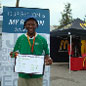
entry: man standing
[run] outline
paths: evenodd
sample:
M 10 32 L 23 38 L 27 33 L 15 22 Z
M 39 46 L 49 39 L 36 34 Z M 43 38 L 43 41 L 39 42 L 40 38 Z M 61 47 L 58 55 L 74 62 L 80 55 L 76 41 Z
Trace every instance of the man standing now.
M 40 35 L 35 32 L 37 31 L 35 31 L 38 26 L 38 23 L 36 19 L 32 17 L 30 18 L 28 18 L 24 23 L 24 27 L 27 31 L 27 33 L 22 35 L 17 39 L 13 52 L 10 53 L 11 58 L 12 57 L 16 57 L 19 52 L 19 54 L 23 54 L 38 55 L 42 55 L 44 50 L 45 52 L 45 61 L 46 65 L 48 65 L 52 64 L 52 60 L 49 56 L 49 51 L 47 42 L 45 38 Z M 42 86 L 43 82 L 42 84 L 43 79 L 43 75 L 40 74 L 40 75 L 27 74 L 23 73 L 19 73 L 19 75 L 18 86 Z

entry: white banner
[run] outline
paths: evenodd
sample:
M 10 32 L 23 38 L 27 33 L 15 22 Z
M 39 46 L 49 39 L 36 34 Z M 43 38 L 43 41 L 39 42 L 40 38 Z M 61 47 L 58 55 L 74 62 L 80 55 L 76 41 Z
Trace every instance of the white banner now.
M 0 60 L 0 74 L 1 86 L 17 86 L 18 77 L 18 73 L 15 73 L 14 70 L 15 60 L 14 58 L 10 58 L 10 55 L 9 55 L 11 51 L 12 51 L 17 38 L 22 34 L 25 34 L 21 32 L 23 32 L 23 30 L 21 30 L 22 26 L 21 28 L 19 27 L 23 25 L 22 19 L 21 18 L 25 18 L 25 16 L 27 13 L 28 11 L 28 13 L 33 15 L 38 19 L 39 23 L 39 28 L 37 29 L 39 33 L 40 35 L 44 36 L 47 40 L 49 48 L 50 48 L 50 42 L 49 38 L 50 40 L 49 27 L 49 10 L 36 9 L 30 9 L 30 11 L 29 13 L 29 9 L 25 8 L 16 8 L 4 7 L 3 14 L 3 23 L 2 38 L 2 50 L 0 51 L 1 55 Z M 50 86 L 50 68 L 51 67 L 47 66 L 45 68 L 43 80 L 43 86 Z M 43 33 L 40 33 L 39 31 L 43 31 Z M 37 10 L 37 12 L 35 11 Z M 41 30 L 40 28 L 41 26 Z M 21 17 L 20 16 L 21 14 Z

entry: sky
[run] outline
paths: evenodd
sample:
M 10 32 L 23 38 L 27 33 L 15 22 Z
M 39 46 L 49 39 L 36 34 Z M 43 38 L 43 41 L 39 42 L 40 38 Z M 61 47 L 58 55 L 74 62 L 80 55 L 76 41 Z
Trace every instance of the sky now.
M 68 3 L 72 4 L 71 5 L 72 12 L 72 16 L 74 19 L 79 18 L 83 20 L 84 20 L 86 13 L 86 0 L 20 0 L 20 2 L 19 6 L 21 7 L 36 8 L 49 9 L 50 11 L 50 25 L 59 25 L 59 22 L 61 18 L 61 12 L 63 12 L 65 4 Z M 16 1 L 17 0 L 0 0 L 2 6 L 4 6 L 15 7 Z

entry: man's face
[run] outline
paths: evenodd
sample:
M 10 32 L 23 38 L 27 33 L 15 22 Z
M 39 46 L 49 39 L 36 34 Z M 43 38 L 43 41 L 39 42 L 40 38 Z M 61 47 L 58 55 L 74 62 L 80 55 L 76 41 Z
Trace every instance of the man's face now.
M 28 31 L 30 34 L 36 33 L 35 32 L 36 27 L 37 29 L 37 24 L 34 20 L 30 20 L 26 22 L 25 27 Z

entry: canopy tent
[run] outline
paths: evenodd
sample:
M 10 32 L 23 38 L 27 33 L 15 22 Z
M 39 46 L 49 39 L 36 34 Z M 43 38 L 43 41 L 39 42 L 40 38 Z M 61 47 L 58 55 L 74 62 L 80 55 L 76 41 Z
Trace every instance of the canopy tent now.
M 85 36 L 86 36 L 86 23 L 78 18 L 76 19 L 71 23 L 67 24 L 67 25 L 60 29 L 58 29 L 51 31 L 50 36 L 51 34 L 51 37 L 63 36 L 67 36 L 71 34 L 72 35 Z
M 52 47 L 52 46 L 54 42 L 54 39 L 55 41 L 58 37 L 60 39 L 62 37 L 69 37 L 70 45 L 70 49 L 69 62 L 69 67 L 70 67 L 70 59 L 71 55 L 70 57 L 71 53 L 72 43 L 72 38 L 75 37 L 79 36 L 81 39 L 86 39 L 86 23 L 78 18 L 76 19 L 71 23 L 68 24 L 63 27 L 64 28 L 54 30 L 50 32 L 50 36 L 51 40 L 50 39 L 51 42 L 50 47 L 51 47 L 50 51 L 51 53 L 51 57 L 53 57 L 52 52 L 55 51 L 55 47 Z M 54 46 L 56 45 L 55 43 Z M 59 41 L 58 39 L 57 41 Z M 53 40 L 53 41 L 52 42 L 52 40 Z M 55 56 L 55 55 L 54 54 L 54 56 Z M 65 56 L 65 55 L 64 54 L 64 56 Z M 69 69 L 70 69 L 70 68 L 69 68 Z

